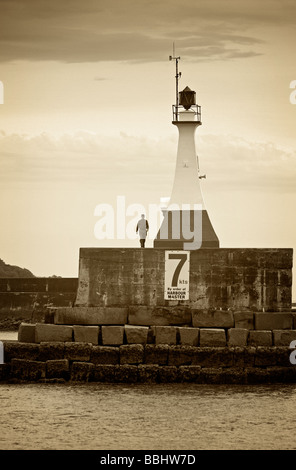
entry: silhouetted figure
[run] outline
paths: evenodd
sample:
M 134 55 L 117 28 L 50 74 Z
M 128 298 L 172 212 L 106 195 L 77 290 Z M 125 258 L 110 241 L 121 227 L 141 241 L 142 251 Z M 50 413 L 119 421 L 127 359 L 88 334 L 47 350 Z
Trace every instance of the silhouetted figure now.
M 145 243 L 148 230 L 149 230 L 149 226 L 148 222 L 145 218 L 144 214 L 141 214 L 141 219 L 138 221 L 136 229 L 136 232 L 139 232 L 140 242 L 142 248 L 146 247 L 145 246 Z

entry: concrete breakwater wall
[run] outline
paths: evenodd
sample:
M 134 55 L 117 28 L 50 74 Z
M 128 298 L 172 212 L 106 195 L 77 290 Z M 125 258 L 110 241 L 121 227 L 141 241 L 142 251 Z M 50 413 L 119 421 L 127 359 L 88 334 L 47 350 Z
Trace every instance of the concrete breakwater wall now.
M 30 317 L 30 322 L 20 324 L 17 342 L 4 342 L 4 363 L 0 368 L 1 379 L 11 381 L 89 381 L 118 383 L 175 382 L 218 383 L 267 383 L 296 381 L 296 367 L 291 359 L 291 343 L 296 340 L 296 316 L 291 310 L 292 250 L 264 249 L 226 249 L 198 250 L 190 253 L 189 282 L 189 300 L 166 300 L 164 295 L 166 267 L 164 250 L 147 249 L 80 249 L 78 285 L 74 304 L 66 306 L 47 305 L 47 318 Z
M 76 297 L 78 278 L 0 278 L 0 329 L 6 329 L 17 330 L 19 325 L 23 321 L 31 322 L 42 321 L 46 321 L 46 319 L 49 308 L 58 307 L 65 307 L 73 305 Z
M 296 367 L 291 360 L 291 342 L 296 340 L 295 314 L 282 312 L 270 313 L 230 312 L 192 312 L 192 322 L 200 326 L 172 325 L 135 325 L 126 323 L 127 313 L 125 309 L 120 309 L 110 317 L 108 309 L 89 311 L 87 316 L 89 323 L 95 320 L 100 324 L 70 324 L 74 314 L 73 309 L 58 309 L 53 316 L 53 323 L 20 324 L 18 342 L 4 342 L 4 363 L 0 368 L 1 379 L 11 381 L 41 381 L 46 382 L 59 381 L 66 382 L 70 381 L 124 383 L 158 383 L 169 382 L 220 383 L 235 383 L 246 384 L 255 383 L 296 382 Z M 61 320 L 69 324 L 60 324 Z M 111 325 L 110 318 L 115 322 Z M 81 314 L 78 318 L 83 321 Z
M 137 343 L 144 344 L 160 344 L 208 347 L 215 347 L 236 346 L 240 347 L 251 346 L 288 346 L 296 337 L 296 314 L 289 312 L 273 312 L 263 313 L 220 311 L 205 312 L 192 310 L 184 312 L 177 317 L 166 313 L 147 316 L 146 309 L 143 317 L 141 309 L 138 317 L 133 309 L 130 316 L 128 309 L 120 308 L 92 308 L 82 309 L 82 314 L 80 308 L 60 308 L 55 311 L 52 318 L 52 323 L 21 324 L 18 333 L 18 341 L 23 342 L 36 343 L 56 341 L 71 342 L 69 341 L 90 343 L 95 345 L 114 346 Z
M 189 300 L 165 300 L 165 274 L 167 269 L 165 249 L 145 248 L 81 248 L 79 259 L 79 279 L 75 307 L 95 307 L 130 306 L 164 307 L 171 309 L 178 304 L 192 309 L 209 310 L 220 308 L 225 311 L 229 309 L 233 310 L 268 311 L 286 311 L 291 309 L 291 298 L 293 249 L 277 249 L 225 248 L 193 250 L 190 254 L 189 273 Z
M 127 344 L 119 346 L 103 346 L 86 343 L 60 342 L 26 343 L 11 342 L 4 342 L 4 348 L 5 364 L 0 364 L 0 380 L 8 382 L 70 382 L 135 383 L 202 383 L 221 384 L 296 383 L 296 366 L 291 364 L 290 359 L 291 350 L 286 347 L 200 347 L 162 344 Z

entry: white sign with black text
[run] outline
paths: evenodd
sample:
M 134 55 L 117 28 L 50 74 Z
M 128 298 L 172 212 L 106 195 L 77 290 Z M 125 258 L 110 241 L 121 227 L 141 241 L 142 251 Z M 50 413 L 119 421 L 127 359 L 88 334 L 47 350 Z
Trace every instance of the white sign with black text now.
M 189 300 L 189 273 L 190 255 L 190 251 L 165 251 L 165 285 L 164 300 Z

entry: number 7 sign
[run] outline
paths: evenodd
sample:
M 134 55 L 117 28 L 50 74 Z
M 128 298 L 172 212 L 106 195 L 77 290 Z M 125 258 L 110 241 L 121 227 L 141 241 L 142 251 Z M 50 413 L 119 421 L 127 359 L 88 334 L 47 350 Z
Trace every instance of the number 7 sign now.
M 190 251 L 165 251 L 165 289 L 164 296 L 165 300 L 189 300 L 189 271 L 190 255 Z

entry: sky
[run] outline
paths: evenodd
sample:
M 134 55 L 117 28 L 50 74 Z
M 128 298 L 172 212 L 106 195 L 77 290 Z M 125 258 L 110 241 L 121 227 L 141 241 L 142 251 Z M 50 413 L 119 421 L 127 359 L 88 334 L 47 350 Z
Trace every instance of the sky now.
M 177 129 L 172 123 L 172 106 L 175 102 L 175 62 L 168 60 L 174 49 L 182 75 L 179 84 L 180 90 L 187 86 L 196 91 L 197 101 L 202 110 L 202 126 L 196 130 L 196 145 L 201 172 L 207 175 L 201 181 L 205 204 L 222 248 L 296 248 L 295 204 L 296 200 L 296 104 L 292 104 L 290 83 L 296 79 L 295 52 L 296 28 L 296 5 L 294 0 L 181 0 L 75 0 L 64 2 L 56 0 L 0 0 L 0 77 L 4 90 L 4 102 L 0 106 L 0 235 L 1 257 L 5 262 L 30 269 L 36 276 L 78 276 L 79 247 L 122 246 L 139 246 L 138 238 L 98 239 L 95 228 L 98 220 L 97 207 L 106 204 L 112 207 L 116 218 L 118 198 L 125 198 L 127 208 L 133 203 L 143 206 L 148 216 L 150 206 L 171 195 L 175 168 L 178 139 Z M 133 223 L 132 211 L 124 214 L 126 224 Z M 152 229 L 146 247 L 152 247 L 155 234 Z

